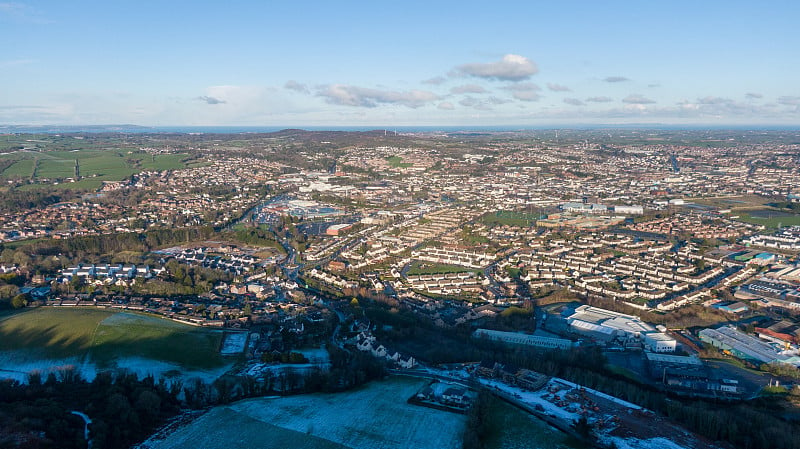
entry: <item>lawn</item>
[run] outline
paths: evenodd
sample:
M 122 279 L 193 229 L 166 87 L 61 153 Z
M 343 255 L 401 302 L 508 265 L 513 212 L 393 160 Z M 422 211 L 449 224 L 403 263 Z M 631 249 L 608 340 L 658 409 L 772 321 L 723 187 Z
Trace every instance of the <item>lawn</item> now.
M 466 417 L 459 414 L 408 404 L 407 399 L 417 392 L 428 381 L 401 377 L 393 377 L 386 380 L 373 382 L 356 390 L 334 394 L 314 394 L 275 398 L 263 398 L 244 400 L 225 407 L 218 407 L 188 426 L 173 432 L 163 441 L 149 442 L 148 447 L 156 449 L 188 449 L 196 447 L 214 448 L 254 448 L 275 449 L 289 447 L 296 448 L 323 449 L 332 448 L 375 449 L 460 448 Z
M 0 352 L 24 351 L 41 359 L 57 361 L 70 358 L 78 358 L 90 361 L 101 368 L 114 365 L 118 360 L 128 358 L 165 362 L 187 368 L 206 369 L 218 367 L 226 363 L 218 353 L 222 332 L 198 328 L 147 315 L 92 309 L 77 309 L 44 307 L 9 316 L 0 320 Z

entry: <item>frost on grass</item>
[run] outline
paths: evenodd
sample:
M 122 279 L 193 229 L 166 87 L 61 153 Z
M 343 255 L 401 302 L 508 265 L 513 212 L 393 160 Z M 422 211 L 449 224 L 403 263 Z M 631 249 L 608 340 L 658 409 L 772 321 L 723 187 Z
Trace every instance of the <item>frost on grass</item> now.
M 639 439 L 629 438 L 610 437 L 603 439 L 606 444 L 612 442 L 619 449 L 686 449 L 685 447 L 665 438 Z
M 243 353 L 246 346 L 248 334 L 245 332 L 226 332 L 220 352 L 223 355 L 234 355 Z
M 261 398 L 242 401 L 229 406 L 214 408 L 208 416 L 174 433 L 162 441 L 149 447 L 155 449 L 186 449 L 200 447 L 196 443 L 202 438 L 202 446 L 209 449 L 239 447 L 275 449 L 287 447 L 298 448 L 329 448 L 378 449 L 459 448 L 465 424 L 465 416 L 408 404 L 406 400 L 427 382 L 420 379 L 392 378 L 381 382 L 374 382 L 363 388 L 346 393 L 305 395 L 279 398 Z M 286 435 L 287 430 L 293 436 L 292 445 L 283 445 L 278 437 L 273 444 L 271 435 Z M 241 423 L 247 423 L 246 430 L 242 430 Z

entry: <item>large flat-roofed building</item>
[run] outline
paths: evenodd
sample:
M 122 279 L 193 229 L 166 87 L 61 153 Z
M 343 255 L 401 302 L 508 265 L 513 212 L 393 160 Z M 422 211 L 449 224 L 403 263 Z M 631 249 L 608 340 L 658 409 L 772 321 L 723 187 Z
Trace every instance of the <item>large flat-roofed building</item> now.
M 677 345 L 677 341 L 673 338 L 666 334 L 661 332 L 651 332 L 643 334 L 645 347 L 646 346 L 650 351 L 659 353 L 668 352 L 675 352 Z
M 651 325 L 644 322 L 638 317 L 586 305 L 582 305 L 575 309 L 574 313 L 567 317 L 567 322 L 574 332 L 589 336 L 598 340 L 609 342 L 615 339 L 627 344 L 644 342 L 648 350 L 656 352 L 671 352 L 675 351 L 677 344 L 675 339 L 657 330 Z
M 473 335 L 477 338 L 481 338 L 506 343 L 523 345 L 551 349 L 567 349 L 572 348 L 575 344 L 573 341 L 566 339 L 539 336 L 521 333 L 500 331 L 485 329 L 477 329 Z
M 756 364 L 780 362 L 781 363 L 792 363 L 795 358 L 791 358 L 782 354 L 771 344 L 763 341 L 753 336 L 741 332 L 730 326 L 724 326 L 717 329 L 705 329 L 697 333 L 701 340 L 724 351 L 729 352 L 736 357 Z

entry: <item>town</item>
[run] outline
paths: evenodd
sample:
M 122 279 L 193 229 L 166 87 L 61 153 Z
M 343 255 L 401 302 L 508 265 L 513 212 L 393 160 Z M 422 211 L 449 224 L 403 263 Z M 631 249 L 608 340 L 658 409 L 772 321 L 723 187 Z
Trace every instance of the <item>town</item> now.
M 0 300 L 6 309 L 95 309 L 136 312 L 243 337 L 234 344 L 246 360 L 236 371 L 289 392 L 303 382 L 278 378 L 276 363 L 303 372 L 331 369 L 326 351 L 305 355 L 295 351 L 328 346 L 373 356 L 394 372 L 473 384 L 469 387 L 436 385 L 416 394 L 414 401 L 460 410 L 476 400 L 475 381 L 503 391 L 509 401 L 523 401 L 514 388 L 542 393 L 524 406 L 550 420 L 543 407 L 561 403 L 570 419 L 581 420 L 599 437 L 623 427 L 595 406 L 615 401 L 588 396 L 579 384 L 591 381 L 598 396 L 606 379 L 635 385 L 647 393 L 625 395 L 636 411 L 652 393 L 686 400 L 742 404 L 772 393 L 794 398 L 800 390 L 800 180 L 800 148 L 795 133 L 774 131 L 741 135 L 635 130 L 600 132 L 459 133 L 313 132 L 289 130 L 271 134 L 191 136 L 126 135 L 125 155 L 81 148 L 109 145 L 105 134 L 48 135 L 46 144 L 25 134 L 10 134 L 0 148 L 0 246 Z M 563 354 L 593 354 L 600 366 L 588 366 Z M 115 172 L 114 163 L 125 163 L 133 170 Z M 712 441 L 735 437 L 716 433 Z

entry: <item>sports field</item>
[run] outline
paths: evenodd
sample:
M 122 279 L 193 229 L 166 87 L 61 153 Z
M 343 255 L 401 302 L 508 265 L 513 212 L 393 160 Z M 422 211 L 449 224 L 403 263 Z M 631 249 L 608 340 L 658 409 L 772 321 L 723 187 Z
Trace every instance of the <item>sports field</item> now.
M 152 360 L 152 372 L 168 370 L 172 368 L 179 370 L 212 370 L 225 366 L 227 362 L 219 353 L 223 332 L 194 327 L 151 316 L 133 313 L 90 309 L 44 307 L 6 316 L 0 320 L 0 369 L 12 372 L 23 372 L 48 366 L 63 364 L 91 365 L 91 370 L 118 367 L 140 368 L 147 372 L 146 365 Z

